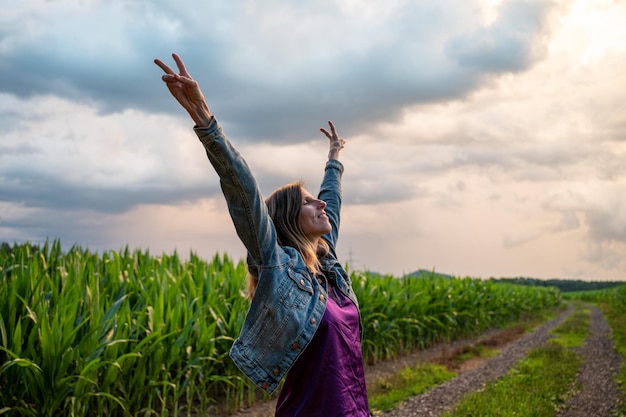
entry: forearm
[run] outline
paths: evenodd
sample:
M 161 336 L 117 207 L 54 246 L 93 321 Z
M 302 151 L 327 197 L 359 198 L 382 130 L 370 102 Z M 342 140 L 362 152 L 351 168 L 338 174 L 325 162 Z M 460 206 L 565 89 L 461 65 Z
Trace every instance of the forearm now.
M 245 161 L 225 136 L 215 120 L 211 118 L 207 127 L 194 127 L 195 132 L 204 146 L 209 159 L 220 179 L 220 184 L 235 228 L 240 239 L 256 263 L 263 264 L 268 263 L 276 245 L 275 231 L 269 219 L 269 215 L 257 183 Z
M 324 236 L 333 250 L 338 238 L 338 234 L 340 225 L 340 214 L 342 202 L 342 189 L 341 182 L 344 167 L 342 163 L 335 159 L 330 159 L 325 166 L 324 177 L 320 189 L 318 198 L 326 203 L 326 208 L 325 210 L 331 224 L 332 228 L 331 232 Z

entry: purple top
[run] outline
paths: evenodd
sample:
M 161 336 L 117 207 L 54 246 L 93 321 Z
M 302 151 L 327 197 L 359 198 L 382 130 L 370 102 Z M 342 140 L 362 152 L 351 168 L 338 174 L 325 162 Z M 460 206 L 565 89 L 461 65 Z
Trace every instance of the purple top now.
M 304 416 L 309 417 L 370 417 L 369 411 L 360 340 L 360 327 L 358 311 L 355 305 L 339 291 L 335 291 L 333 287 L 329 286 L 333 294 L 328 298 L 325 312 L 318 329 L 309 344 L 288 373 L 277 403 L 276 417 Z

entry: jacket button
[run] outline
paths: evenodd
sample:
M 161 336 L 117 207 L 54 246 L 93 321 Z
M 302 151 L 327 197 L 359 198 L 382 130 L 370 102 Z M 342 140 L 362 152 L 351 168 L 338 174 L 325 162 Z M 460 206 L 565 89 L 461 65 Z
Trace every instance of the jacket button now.
M 310 321 L 311 324 L 315 324 L 316 323 L 316 319 L 315 318 L 311 318 Z
M 300 346 L 298 342 L 294 342 L 292 345 L 292 349 L 295 350 L 299 350 Z
M 267 390 L 269 386 L 269 383 L 267 382 L 263 382 L 262 387 L 263 389 Z
M 300 282 L 301 285 L 303 286 L 305 282 L 304 279 L 301 279 Z
M 318 283 L 321 284 L 322 284 L 322 279 L 318 279 Z
M 278 376 L 280 372 L 279 369 L 278 370 L 277 368 L 273 370 L 273 374 L 276 376 Z
M 324 297 L 325 298 L 323 294 L 322 293 L 319 297 L 320 301 L 324 301 Z

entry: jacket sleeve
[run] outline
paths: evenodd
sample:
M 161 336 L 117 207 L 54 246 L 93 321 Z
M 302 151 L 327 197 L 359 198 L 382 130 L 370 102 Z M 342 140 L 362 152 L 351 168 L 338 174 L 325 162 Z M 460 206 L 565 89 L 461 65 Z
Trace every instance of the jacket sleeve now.
M 278 252 L 282 251 L 277 242 L 276 232 L 269 216 L 266 205 L 262 196 L 256 180 L 244 159 L 228 140 L 214 117 L 208 126 L 203 128 L 193 128 L 204 147 L 209 160 L 219 176 L 221 187 L 238 236 L 248 251 L 248 261 L 251 272 L 256 273 L 257 265 L 271 265 L 278 261 Z M 251 260 L 254 264 L 250 265 Z
M 322 237 L 329 243 L 332 254 L 336 257 L 335 248 L 338 238 L 340 223 L 340 213 L 342 201 L 342 192 L 341 181 L 344 168 L 341 162 L 335 159 L 331 159 L 326 163 L 324 175 L 318 198 L 322 200 L 326 203 L 326 212 L 332 227 L 332 231 Z

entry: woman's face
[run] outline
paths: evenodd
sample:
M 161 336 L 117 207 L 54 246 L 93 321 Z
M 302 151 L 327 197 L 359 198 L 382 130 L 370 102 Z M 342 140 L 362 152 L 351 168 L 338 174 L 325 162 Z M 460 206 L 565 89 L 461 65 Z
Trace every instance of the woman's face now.
M 324 201 L 314 198 L 306 189 L 302 188 L 302 204 L 299 221 L 303 231 L 312 242 L 316 242 L 323 235 L 330 232 L 332 229 L 328 218 L 324 210 L 327 204 Z

